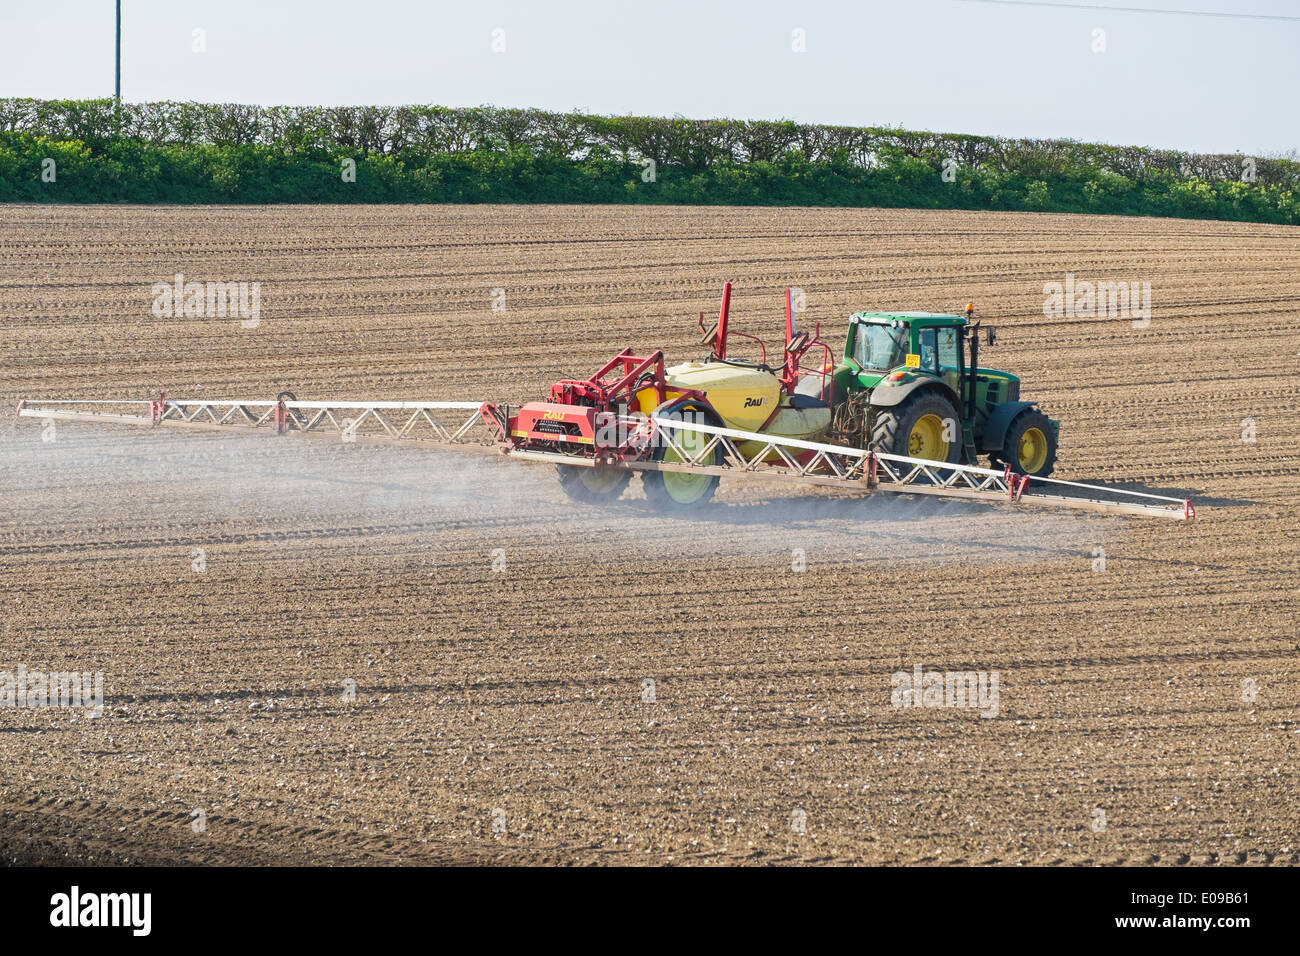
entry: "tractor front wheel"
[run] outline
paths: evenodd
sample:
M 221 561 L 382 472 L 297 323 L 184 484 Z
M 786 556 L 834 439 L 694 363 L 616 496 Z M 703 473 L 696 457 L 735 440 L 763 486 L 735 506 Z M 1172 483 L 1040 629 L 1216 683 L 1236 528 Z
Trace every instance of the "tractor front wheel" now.
M 998 455 L 998 459 L 1006 463 L 1017 473 L 1034 477 L 1048 477 L 1054 469 L 1057 459 L 1057 443 L 1056 434 L 1047 416 L 1034 409 L 1027 409 L 1019 414 L 1012 422 L 1005 436 L 1002 452 Z
M 631 480 L 631 470 L 611 467 L 594 467 L 563 465 L 557 465 L 557 471 L 561 487 L 569 498 L 575 501 L 588 504 L 617 500 Z

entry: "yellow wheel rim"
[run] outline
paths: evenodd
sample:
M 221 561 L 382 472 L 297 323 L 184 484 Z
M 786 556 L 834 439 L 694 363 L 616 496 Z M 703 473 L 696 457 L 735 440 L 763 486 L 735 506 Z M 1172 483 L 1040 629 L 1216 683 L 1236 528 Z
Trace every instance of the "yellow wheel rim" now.
M 914 425 L 908 440 L 908 456 L 935 461 L 947 461 L 950 444 L 944 436 L 944 422 L 937 414 L 928 414 L 921 417 Z
M 1018 442 L 1017 457 L 1024 474 L 1036 474 L 1045 466 L 1048 454 L 1048 441 L 1042 430 L 1037 427 L 1030 427 L 1023 432 Z

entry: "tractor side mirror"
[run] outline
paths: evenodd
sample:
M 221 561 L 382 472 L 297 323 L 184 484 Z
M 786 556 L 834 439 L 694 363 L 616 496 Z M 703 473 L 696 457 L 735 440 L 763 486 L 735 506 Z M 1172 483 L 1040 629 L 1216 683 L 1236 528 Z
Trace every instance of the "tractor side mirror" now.
M 700 345 L 713 345 L 716 341 L 718 330 L 718 323 L 715 322 L 713 326 L 704 332 L 700 340 Z
M 986 327 L 986 340 L 988 345 L 993 345 L 996 340 L 996 328 L 991 326 Z

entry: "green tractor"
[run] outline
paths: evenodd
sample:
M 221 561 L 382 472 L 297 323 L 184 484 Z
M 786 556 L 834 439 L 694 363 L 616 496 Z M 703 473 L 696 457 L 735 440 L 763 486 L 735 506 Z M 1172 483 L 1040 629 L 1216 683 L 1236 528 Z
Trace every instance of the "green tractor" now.
M 1059 422 L 1049 418 L 1032 402 L 1020 401 L 1020 379 L 1010 373 L 979 367 L 979 323 L 969 321 L 973 308 L 968 304 L 965 315 L 912 312 L 861 312 L 851 315 L 842 361 L 834 368 L 831 441 L 897 455 L 953 463 L 978 464 L 978 455 L 987 455 L 995 468 L 1009 466 L 1016 473 L 1037 477 L 1048 477 L 1056 466 Z M 985 328 L 987 344 L 995 342 L 995 329 Z

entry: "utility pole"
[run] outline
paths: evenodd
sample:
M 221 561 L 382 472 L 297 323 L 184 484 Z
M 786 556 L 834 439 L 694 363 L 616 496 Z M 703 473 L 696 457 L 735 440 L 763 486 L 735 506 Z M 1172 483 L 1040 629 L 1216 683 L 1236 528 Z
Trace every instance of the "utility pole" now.
M 116 33 L 115 56 L 115 99 L 120 106 L 121 99 L 121 0 L 116 0 Z

